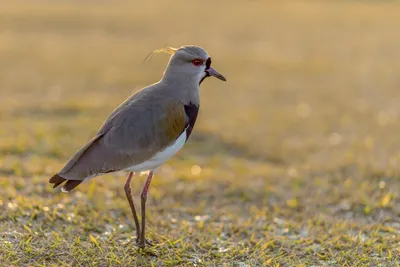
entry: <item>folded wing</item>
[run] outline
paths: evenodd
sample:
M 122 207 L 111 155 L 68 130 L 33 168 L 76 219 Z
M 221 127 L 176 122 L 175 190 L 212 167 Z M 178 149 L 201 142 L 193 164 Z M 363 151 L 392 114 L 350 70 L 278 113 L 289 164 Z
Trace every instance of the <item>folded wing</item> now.
M 129 99 L 125 102 L 113 112 L 103 125 L 95 137 L 86 144 L 70 159 L 62 170 L 51 178 L 49 182 L 54 184 L 54 188 L 65 181 L 67 181 L 63 188 L 64 191 L 69 191 L 78 185 L 85 179 L 106 173 L 122 170 L 131 166 L 142 163 L 149 159 L 158 152 L 163 150 L 176 140 L 185 129 L 190 121 L 185 112 L 185 107 L 180 101 L 164 99 L 162 101 L 158 98 L 143 94 Z

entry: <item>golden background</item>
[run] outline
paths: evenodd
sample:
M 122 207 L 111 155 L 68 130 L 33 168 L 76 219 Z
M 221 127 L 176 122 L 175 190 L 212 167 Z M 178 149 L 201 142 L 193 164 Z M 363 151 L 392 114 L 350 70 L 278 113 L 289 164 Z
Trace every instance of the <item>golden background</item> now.
M 325 265 L 350 266 L 399 264 L 399 243 L 400 77 L 400 2 L 394 1 L 178 1 L 1 1 L 0 14 L 0 261 L 15 266 L 31 265 L 112 266 L 116 265 L 173 266 L 296 266 Z M 123 189 L 126 173 L 102 176 L 82 185 L 68 195 L 52 190 L 47 178 L 60 169 L 69 157 L 96 132 L 108 114 L 134 91 L 160 79 L 168 59 L 167 55 L 157 54 L 149 61 L 143 60 L 152 50 L 167 46 L 177 47 L 192 43 L 205 48 L 213 58 L 213 66 L 229 80 L 225 83 L 209 78 L 202 84 L 200 114 L 191 139 L 182 151 L 158 171 L 150 189 L 148 205 L 149 236 L 158 245 L 146 253 L 137 253 L 132 239 L 133 223 Z M 138 197 L 144 178 L 136 177 L 133 182 L 134 194 Z

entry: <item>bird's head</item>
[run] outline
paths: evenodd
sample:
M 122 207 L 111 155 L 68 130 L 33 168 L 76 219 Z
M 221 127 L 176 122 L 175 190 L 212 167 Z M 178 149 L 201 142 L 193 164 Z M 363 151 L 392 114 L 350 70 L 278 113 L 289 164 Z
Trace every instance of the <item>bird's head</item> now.
M 213 76 L 223 81 L 226 81 L 225 77 L 217 71 L 211 66 L 211 58 L 208 54 L 203 48 L 197 46 L 193 46 L 183 46 L 177 49 L 175 48 L 167 48 L 159 50 L 156 50 L 156 52 L 166 52 L 172 55 L 170 59 L 169 63 L 166 69 L 164 77 L 169 77 L 176 78 L 183 75 L 186 76 L 186 80 L 189 79 L 194 79 L 199 84 L 207 77 Z

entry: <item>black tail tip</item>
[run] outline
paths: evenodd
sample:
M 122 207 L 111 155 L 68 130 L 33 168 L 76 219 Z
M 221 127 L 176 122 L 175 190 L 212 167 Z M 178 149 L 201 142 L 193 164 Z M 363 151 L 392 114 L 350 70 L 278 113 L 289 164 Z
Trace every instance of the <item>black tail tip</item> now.
M 55 184 L 53 186 L 53 188 L 55 188 L 64 182 L 68 180 L 63 178 L 57 174 L 54 175 L 54 176 L 50 178 L 49 183 Z
M 62 188 L 60 189 L 64 192 L 69 192 L 81 183 L 82 183 L 82 180 L 69 180 L 61 177 L 60 175 L 56 174 L 54 176 L 50 178 L 49 183 L 55 184 L 53 185 L 53 189 L 57 187 L 61 184 L 65 182 L 66 182 Z

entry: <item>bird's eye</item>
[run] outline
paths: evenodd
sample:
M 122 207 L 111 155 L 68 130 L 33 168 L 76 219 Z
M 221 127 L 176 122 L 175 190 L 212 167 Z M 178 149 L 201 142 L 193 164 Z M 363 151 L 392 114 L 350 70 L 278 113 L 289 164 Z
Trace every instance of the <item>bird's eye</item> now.
M 192 61 L 193 65 L 198 66 L 204 65 L 203 64 L 204 61 L 201 59 L 195 59 L 193 60 Z

